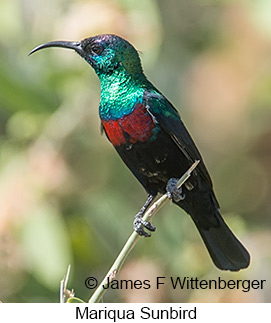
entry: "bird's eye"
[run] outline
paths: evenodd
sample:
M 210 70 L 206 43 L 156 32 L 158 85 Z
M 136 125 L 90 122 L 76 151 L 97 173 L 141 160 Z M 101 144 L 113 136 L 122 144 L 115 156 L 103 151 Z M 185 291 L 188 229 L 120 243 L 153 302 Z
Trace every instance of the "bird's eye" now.
M 98 55 L 99 55 L 103 52 L 104 48 L 102 46 L 98 45 L 93 45 L 91 49 L 93 53 L 97 54 Z

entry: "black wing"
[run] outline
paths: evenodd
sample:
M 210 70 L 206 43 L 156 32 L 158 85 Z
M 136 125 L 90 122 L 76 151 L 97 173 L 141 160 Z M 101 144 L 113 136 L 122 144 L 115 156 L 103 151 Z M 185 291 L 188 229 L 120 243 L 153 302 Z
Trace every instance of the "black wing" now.
M 144 92 L 144 96 L 143 100 L 146 106 L 148 111 L 154 119 L 161 127 L 165 131 L 170 135 L 172 139 L 176 144 L 188 160 L 191 161 L 191 166 L 196 160 L 200 160 L 197 170 L 201 175 L 209 186 L 212 188 L 212 182 L 209 174 L 205 166 L 201 156 L 193 140 L 188 132 L 179 115 L 177 111 L 169 101 L 161 94 L 157 92 L 147 90 Z

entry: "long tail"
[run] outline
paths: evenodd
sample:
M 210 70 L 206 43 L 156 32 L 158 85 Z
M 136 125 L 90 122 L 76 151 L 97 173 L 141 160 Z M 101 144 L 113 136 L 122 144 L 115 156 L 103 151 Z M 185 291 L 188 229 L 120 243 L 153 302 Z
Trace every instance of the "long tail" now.
M 186 197 L 183 201 L 176 203 L 190 214 L 199 231 L 200 234 L 204 242 L 215 265 L 220 269 L 225 270 L 236 271 L 248 267 L 250 260 L 250 256 L 248 252 L 239 240 L 235 236 L 224 221 L 220 213 L 214 197 L 213 192 L 210 189 L 199 192 L 194 192 L 186 201 Z

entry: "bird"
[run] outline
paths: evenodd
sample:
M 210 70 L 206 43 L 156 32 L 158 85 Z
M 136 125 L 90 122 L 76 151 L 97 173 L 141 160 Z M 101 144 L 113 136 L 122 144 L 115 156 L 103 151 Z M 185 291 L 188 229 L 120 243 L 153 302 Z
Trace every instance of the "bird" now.
M 212 181 L 200 153 L 182 120 L 178 112 L 172 104 L 148 79 L 144 73 L 139 54 L 133 45 L 122 37 L 112 34 L 101 34 L 78 41 L 52 41 L 39 45 L 31 51 L 29 55 L 42 49 L 53 47 L 59 47 L 73 50 L 83 58 L 95 71 L 100 81 L 101 89 L 99 109 L 102 130 L 121 158 L 146 191 L 148 196 L 146 201 L 134 219 L 133 225 L 134 229 L 139 235 L 147 237 L 156 229 L 151 223 L 143 220 L 143 215 L 158 194 L 168 194 L 172 201 L 190 215 L 204 242 L 212 260 L 216 267 L 222 270 L 237 271 L 248 267 L 250 262 L 250 255 L 225 222 L 221 215 L 218 201 L 214 193 Z M 190 178 L 180 189 L 177 185 L 177 181 L 196 160 L 200 161 L 199 165 L 193 171 Z

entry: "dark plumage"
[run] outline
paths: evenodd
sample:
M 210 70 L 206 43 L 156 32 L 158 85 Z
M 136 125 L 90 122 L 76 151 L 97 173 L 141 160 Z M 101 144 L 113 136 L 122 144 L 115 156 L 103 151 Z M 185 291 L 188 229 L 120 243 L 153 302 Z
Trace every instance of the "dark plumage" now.
M 148 200 L 135 219 L 134 225 L 135 229 L 139 234 L 147 236 L 144 227 L 154 232 L 154 227 L 150 224 L 142 221 L 142 215 L 157 193 L 166 193 L 168 182 L 171 178 L 180 178 L 196 159 L 201 161 L 189 180 L 184 184 L 179 199 L 173 198 L 177 194 L 172 194 L 173 202 L 185 210 L 192 218 L 206 246 L 215 265 L 220 269 L 235 271 L 245 268 L 249 265 L 250 259 L 248 252 L 240 242 L 233 234 L 220 215 L 219 206 L 212 188 L 212 182 L 201 156 L 192 139 L 184 125 L 177 111 L 167 99 L 149 82 L 143 72 L 138 54 L 132 45 L 125 40 L 115 35 L 98 35 L 79 42 L 51 42 L 38 47 L 31 52 L 47 47 L 61 47 L 73 49 L 91 65 L 99 77 L 101 84 L 101 98 L 99 112 L 103 129 L 122 159 L 143 186 L 149 195 Z

